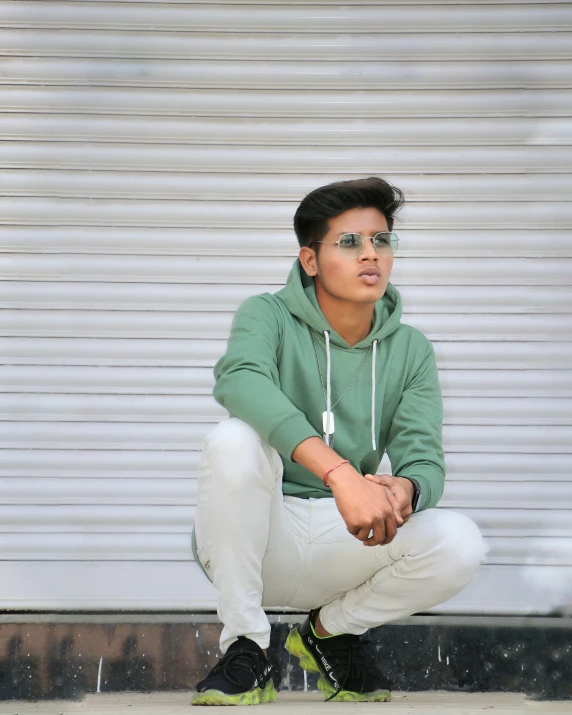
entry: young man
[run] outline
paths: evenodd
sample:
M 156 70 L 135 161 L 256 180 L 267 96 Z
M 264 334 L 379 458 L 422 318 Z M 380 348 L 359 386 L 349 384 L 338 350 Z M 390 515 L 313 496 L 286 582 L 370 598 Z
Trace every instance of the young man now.
M 474 523 L 462 515 L 434 508 L 442 494 L 445 470 L 442 445 L 442 400 L 432 344 L 417 330 L 401 323 L 401 296 L 389 282 L 397 236 L 392 232 L 394 217 L 403 200 L 402 192 L 377 177 L 336 183 L 316 189 L 302 200 L 293 222 L 301 249 L 283 290 L 246 299 L 235 315 L 227 350 L 215 367 L 215 397 L 232 415 L 211 432 L 204 446 L 195 529 L 195 556 L 219 592 L 218 613 L 223 625 L 220 646 L 223 658 L 198 686 L 192 704 L 254 704 L 276 700 L 271 667 L 266 655 L 271 630 L 263 607 L 309 610 L 305 623 L 291 631 L 285 646 L 306 671 L 321 673 L 318 685 L 328 700 L 377 701 L 390 699 L 379 670 L 367 665 L 359 636 L 368 629 L 428 609 L 454 596 L 470 582 L 485 555 L 481 535 Z M 374 475 L 386 450 L 394 475 Z

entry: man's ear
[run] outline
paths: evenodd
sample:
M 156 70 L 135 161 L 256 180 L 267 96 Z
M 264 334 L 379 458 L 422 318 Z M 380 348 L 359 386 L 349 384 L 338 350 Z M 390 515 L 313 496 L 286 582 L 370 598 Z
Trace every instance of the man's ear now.
M 316 251 L 308 246 L 302 246 L 299 252 L 299 259 L 302 266 L 308 276 L 314 276 L 318 274 L 317 265 L 317 260 Z

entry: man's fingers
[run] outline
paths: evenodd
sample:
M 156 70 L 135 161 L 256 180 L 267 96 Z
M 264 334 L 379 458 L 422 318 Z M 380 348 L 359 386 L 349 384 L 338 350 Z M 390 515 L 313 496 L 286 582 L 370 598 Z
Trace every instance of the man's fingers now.
M 379 523 L 374 527 L 372 535 L 368 538 L 363 540 L 364 545 L 369 546 L 381 545 L 385 542 L 386 536 L 385 527 L 383 523 Z
M 397 526 L 395 514 L 391 513 L 386 516 L 384 522 L 374 525 L 373 533 L 368 538 L 363 540 L 364 545 L 370 546 L 379 545 L 385 545 L 391 543 L 397 532 Z
M 385 487 L 387 497 L 390 504 L 393 510 L 396 522 L 399 527 L 404 523 L 403 517 L 401 515 L 401 508 L 399 503 L 394 495 L 389 488 Z
M 365 474 L 363 477 L 374 483 L 385 486 L 390 486 L 395 478 L 391 475 L 385 474 Z
M 359 535 L 362 530 L 362 527 L 356 526 L 352 526 L 346 525 L 347 530 L 349 533 L 359 539 Z
M 356 531 L 353 535 L 360 541 L 364 542 L 373 538 L 372 531 L 371 527 L 363 527 Z M 375 534 L 375 529 L 374 532 Z
M 396 519 L 397 526 L 401 526 L 405 522 L 401 514 L 401 506 L 393 493 L 389 488 L 394 478 L 389 475 L 375 475 L 367 474 L 363 476 L 369 481 L 385 488 L 386 495 L 394 513 L 395 521 Z
M 397 527 L 396 519 L 394 513 L 392 513 L 386 518 L 385 527 L 386 536 L 385 540 L 385 544 L 390 543 L 396 535 L 398 526 Z

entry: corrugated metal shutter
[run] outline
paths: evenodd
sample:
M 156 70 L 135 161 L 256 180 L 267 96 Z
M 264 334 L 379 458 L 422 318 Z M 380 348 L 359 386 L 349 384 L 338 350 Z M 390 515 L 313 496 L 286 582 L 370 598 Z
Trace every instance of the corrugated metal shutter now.
M 571 178 L 572 150 L 572 8 L 569 2 L 328 3 L 0 2 L 1 69 L 0 164 L 1 321 L 0 608 L 213 608 L 213 591 L 191 561 L 189 539 L 196 493 L 195 478 L 202 436 L 224 414 L 211 398 L 213 364 L 224 348 L 232 313 L 245 296 L 281 286 L 296 251 L 290 218 L 305 192 L 333 179 L 378 173 L 402 187 L 410 200 L 399 227 L 403 245 L 392 278 L 403 294 L 407 320 L 434 340 L 444 389 L 449 477 L 442 507 L 463 510 L 478 521 L 490 545 L 489 561 L 473 584 L 439 612 L 545 612 L 562 604 L 572 589 L 572 364 Z

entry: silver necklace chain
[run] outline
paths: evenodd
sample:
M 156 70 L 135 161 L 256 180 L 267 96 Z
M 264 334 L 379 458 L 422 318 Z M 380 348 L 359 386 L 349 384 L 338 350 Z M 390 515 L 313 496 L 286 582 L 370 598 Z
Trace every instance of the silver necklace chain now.
M 330 407 L 332 411 L 337 405 L 346 395 L 354 384 L 359 376 L 365 365 L 371 350 L 371 344 L 358 371 L 349 386 L 338 400 Z M 326 404 L 327 406 L 327 396 L 318 355 L 316 343 L 312 332 L 310 331 L 312 341 L 317 362 L 318 369 L 323 393 Z

